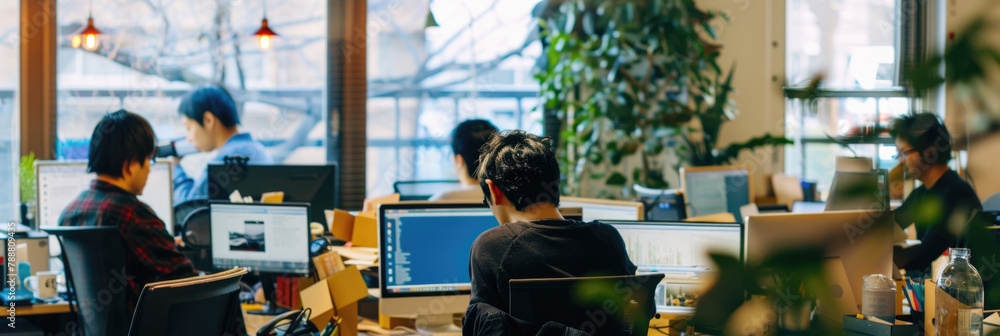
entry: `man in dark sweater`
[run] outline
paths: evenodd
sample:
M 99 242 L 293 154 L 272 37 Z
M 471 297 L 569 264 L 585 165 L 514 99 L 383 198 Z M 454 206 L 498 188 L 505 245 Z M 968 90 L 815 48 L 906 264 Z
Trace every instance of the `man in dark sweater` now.
M 509 279 L 633 275 L 637 268 L 628 258 L 623 240 L 614 227 L 598 222 L 583 222 L 564 219 L 558 211 L 560 174 L 557 159 L 551 146 L 546 140 L 522 131 L 509 131 L 494 136 L 481 150 L 478 177 L 485 196 L 484 201 L 490 208 L 501 225 L 483 233 L 474 242 L 470 253 L 471 297 L 464 328 L 465 334 L 485 332 L 481 327 L 491 325 L 497 328 L 509 327 L 510 319 L 491 320 L 483 316 L 493 317 L 509 313 Z
M 972 187 L 947 166 L 951 156 L 951 135 L 935 114 L 921 113 L 901 117 L 893 122 L 889 132 L 895 139 L 899 160 L 906 174 L 920 181 L 922 185 L 911 192 L 904 202 L 894 213 L 897 224 L 904 228 L 914 223 L 921 244 L 905 248 L 896 246 L 893 257 L 896 266 L 907 270 L 908 274 L 925 273 L 929 270 L 931 263 L 950 247 L 956 247 L 967 232 L 967 224 L 975 210 L 982 210 L 982 205 Z

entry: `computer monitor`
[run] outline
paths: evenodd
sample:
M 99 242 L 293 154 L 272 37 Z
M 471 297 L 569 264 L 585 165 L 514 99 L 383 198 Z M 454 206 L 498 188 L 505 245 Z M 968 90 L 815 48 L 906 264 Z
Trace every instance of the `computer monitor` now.
M 209 164 L 208 169 L 208 195 L 211 200 L 229 200 L 229 195 L 238 190 L 242 196 L 250 196 L 255 201 L 260 201 L 263 193 L 280 191 L 284 193 L 284 202 L 294 202 L 309 203 L 310 207 L 309 221 L 322 223 L 326 221 L 324 210 L 333 210 L 336 206 L 336 166 L 332 164 L 322 165 L 250 165 L 228 164 Z
M 232 203 L 214 202 L 209 205 L 210 209 L 212 265 L 215 270 L 223 270 L 235 267 L 246 267 L 255 272 L 280 275 L 309 276 L 311 272 L 309 250 L 310 241 L 309 212 L 309 204 L 293 203 L 269 204 L 265 203 Z
M 840 172 L 869 172 L 873 170 L 873 162 L 872 158 L 866 157 L 846 157 L 836 156 L 835 171 Z
M 827 204 L 823 202 L 796 201 L 792 205 L 791 213 L 813 213 L 824 212 Z
M 842 316 L 860 313 L 861 294 L 864 275 L 881 274 L 892 277 L 892 261 L 894 217 L 890 211 L 835 211 L 809 214 L 770 214 L 747 217 L 744 258 L 748 266 L 756 267 L 775 253 L 802 248 L 820 247 L 824 249 L 823 271 L 830 292 L 820 293 L 823 316 L 840 325 Z M 822 302 L 822 296 L 834 302 Z
M 883 169 L 869 172 L 836 172 L 826 202 L 825 211 L 856 210 L 889 210 L 889 201 L 887 171 Z
M 656 221 L 602 221 L 616 228 L 624 240 L 629 257 L 638 268 L 639 272 L 683 273 L 696 276 L 701 273 L 712 271 L 716 268 L 709 256 L 710 253 L 720 253 L 742 258 L 742 225 L 737 223 L 662 222 Z
M 559 207 L 558 209 L 559 213 L 563 216 L 564 219 L 573 220 L 583 221 L 583 209 L 578 207 Z
M 96 178 L 96 174 L 87 173 L 87 161 L 36 161 L 35 165 L 38 215 L 38 227 L 45 227 L 58 226 L 61 214 L 81 193 L 89 188 L 92 181 Z M 157 216 L 163 221 L 167 232 L 173 235 L 174 231 L 173 205 L 172 198 L 173 188 L 172 181 L 172 165 L 166 161 L 160 161 L 152 166 L 145 186 L 141 195 L 136 196 L 141 201 L 150 206 Z
M 742 206 L 753 202 L 752 174 L 748 166 L 713 166 L 711 167 L 685 167 L 680 170 L 682 187 L 687 204 L 687 217 L 698 217 L 728 212 L 741 221 L 743 216 L 738 209 Z
M 417 180 L 413 181 L 397 181 L 393 184 L 394 192 L 400 194 L 400 201 L 418 201 L 427 200 L 439 192 L 451 190 L 455 190 L 461 188 L 461 184 L 456 180 Z
M 582 221 L 605 220 L 645 220 L 644 206 L 642 202 L 622 201 L 587 198 L 571 197 L 564 196 L 560 198 L 560 207 L 578 207 L 583 209 Z
M 687 218 L 686 209 L 683 192 L 677 189 L 651 189 L 637 185 L 632 186 L 640 200 L 644 204 L 645 216 L 645 220 L 658 221 L 678 221 Z
M 482 204 L 462 203 L 400 203 L 380 205 L 379 209 L 380 283 L 380 313 L 389 316 L 417 318 L 417 326 L 430 332 L 452 332 L 459 331 L 452 324 L 452 314 L 465 312 L 468 306 L 471 287 L 469 254 L 474 241 L 482 233 L 499 225 L 489 208 Z

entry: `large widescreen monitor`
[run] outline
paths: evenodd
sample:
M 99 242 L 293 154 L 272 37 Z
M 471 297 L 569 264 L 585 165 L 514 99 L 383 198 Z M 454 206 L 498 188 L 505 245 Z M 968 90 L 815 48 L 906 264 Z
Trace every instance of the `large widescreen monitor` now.
M 45 227 L 58 226 L 60 217 L 65 208 L 84 191 L 90 188 L 91 182 L 96 178 L 96 174 L 87 173 L 87 161 L 36 161 L 35 167 L 37 190 L 38 218 L 38 227 Z M 163 222 L 168 233 L 174 234 L 172 168 L 170 162 L 164 161 L 159 161 L 152 166 L 143 191 L 137 198 L 150 207 Z
M 235 191 L 239 191 L 241 196 L 249 196 L 259 202 L 264 192 L 284 192 L 283 202 L 297 202 L 310 203 L 310 213 L 309 218 L 311 222 L 326 223 L 324 210 L 333 210 L 336 206 L 336 166 L 332 164 L 324 165 L 265 165 L 209 164 L 208 169 L 208 195 L 211 200 L 230 200 L 230 195 Z
M 829 292 L 819 293 L 823 315 L 833 323 L 840 324 L 842 316 L 860 313 L 863 277 L 876 273 L 892 277 L 893 231 L 894 217 L 890 211 L 832 211 L 819 213 L 797 214 L 773 214 L 749 216 L 746 223 L 745 262 L 755 268 L 774 254 L 798 249 L 819 247 L 824 249 L 823 270 Z M 823 302 L 824 298 L 833 302 Z

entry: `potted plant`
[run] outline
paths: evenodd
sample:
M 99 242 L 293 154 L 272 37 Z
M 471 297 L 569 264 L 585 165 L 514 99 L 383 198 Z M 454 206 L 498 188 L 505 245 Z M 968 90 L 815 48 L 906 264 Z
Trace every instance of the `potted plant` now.
M 20 212 L 22 224 L 32 227 L 36 205 L 36 177 L 34 169 L 34 165 L 36 160 L 34 153 L 30 152 L 29 154 L 21 157 L 19 168 Z
M 711 41 L 716 37 L 710 22 L 720 14 L 699 9 L 693 0 L 600 1 L 594 0 L 564 1 L 545 11 L 539 21 L 544 50 L 537 76 L 541 86 L 540 96 L 544 108 L 558 116 L 562 123 L 559 145 L 559 153 L 564 171 L 566 194 L 614 198 L 628 196 L 631 183 L 657 190 L 671 186 L 665 173 L 669 167 L 676 170 L 685 165 L 717 165 L 729 162 L 745 149 L 790 143 L 787 139 L 765 135 L 718 151 L 716 147 L 722 124 L 737 114 L 731 99 L 733 71 L 724 74 L 717 62 L 721 47 Z

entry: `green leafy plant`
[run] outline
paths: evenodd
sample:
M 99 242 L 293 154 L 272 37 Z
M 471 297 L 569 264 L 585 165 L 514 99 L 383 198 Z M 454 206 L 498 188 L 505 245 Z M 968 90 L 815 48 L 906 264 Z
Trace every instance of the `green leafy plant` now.
M 733 71 L 724 74 L 718 64 L 720 46 L 714 43 L 715 33 L 710 22 L 720 14 L 699 9 L 693 0 L 598 1 L 594 0 L 564 1 L 542 15 L 539 21 L 542 41 L 546 48 L 540 63 L 541 100 L 545 109 L 556 112 L 563 124 L 559 145 L 567 195 L 581 195 L 581 185 L 588 182 L 623 190 L 630 182 L 651 188 L 661 189 L 670 187 L 664 173 L 666 167 L 677 168 L 686 163 L 693 165 L 714 165 L 728 163 L 742 150 L 791 142 L 786 139 L 767 135 L 717 151 L 716 146 L 723 123 L 734 118 L 737 113 L 731 100 Z M 598 195 L 598 197 L 615 197 L 614 193 Z
M 960 108 L 968 114 L 971 138 L 1000 130 L 1000 107 L 995 99 L 995 88 L 990 86 L 989 74 L 1000 67 L 1000 51 L 987 41 L 990 31 L 995 31 L 997 27 L 991 24 L 984 15 L 974 20 L 951 39 L 943 54 L 934 55 L 919 62 L 907 71 L 908 87 L 915 96 L 925 95 L 944 84 L 952 88 Z M 944 73 L 940 70 L 943 65 Z
M 710 334 L 727 334 L 724 329 L 737 310 L 747 303 L 746 295 L 765 297 L 779 319 L 782 314 L 804 311 L 808 312 L 815 308 L 817 300 L 827 299 L 824 289 L 828 288 L 823 271 L 824 247 L 803 247 L 779 251 L 755 266 L 747 266 L 734 256 L 717 254 L 710 255 L 719 270 L 717 281 L 706 293 L 701 296 L 694 316 L 687 324 Z M 790 327 L 779 325 L 779 329 Z M 816 326 L 807 325 L 810 329 Z
M 36 160 L 34 152 L 30 152 L 29 154 L 21 157 L 19 169 L 19 178 L 20 198 L 22 203 L 27 203 L 36 199 L 36 178 L 34 170 L 34 164 Z

